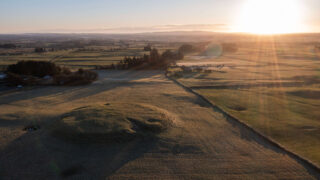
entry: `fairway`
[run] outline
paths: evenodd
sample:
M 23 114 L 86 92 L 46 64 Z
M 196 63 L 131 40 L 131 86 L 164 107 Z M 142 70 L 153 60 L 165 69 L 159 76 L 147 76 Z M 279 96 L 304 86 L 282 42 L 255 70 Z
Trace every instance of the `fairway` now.
M 71 177 L 75 179 L 230 179 L 318 179 L 320 174 L 307 165 L 289 156 L 285 152 L 269 143 L 234 121 L 226 118 L 223 114 L 215 110 L 207 103 L 193 94 L 188 92 L 165 77 L 163 71 L 99 71 L 99 80 L 89 86 L 67 87 L 45 87 L 32 90 L 26 90 L 8 93 L 0 96 L 0 109 L 7 109 L 0 112 L 1 123 L 0 128 L 0 163 L 0 174 L 3 179 L 58 179 L 62 177 Z M 122 144 L 77 144 L 69 143 L 50 135 L 48 129 L 60 116 L 73 110 L 85 106 L 110 104 L 114 102 L 126 102 L 143 104 L 146 108 L 150 105 L 158 111 L 167 114 L 172 122 L 172 127 L 160 134 L 157 139 L 144 141 L 138 140 Z M 41 128 L 37 131 L 29 132 L 23 131 L 24 127 L 30 124 L 36 124 Z

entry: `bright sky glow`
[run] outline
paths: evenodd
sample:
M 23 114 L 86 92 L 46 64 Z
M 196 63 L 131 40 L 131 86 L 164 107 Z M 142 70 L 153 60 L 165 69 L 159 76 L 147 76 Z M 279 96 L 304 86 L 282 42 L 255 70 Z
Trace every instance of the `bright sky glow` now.
M 303 32 L 302 18 L 303 12 L 302 6 L 300 6 L 298 0 L 248 0 L 244 4 L 239 20 L 238 25 L 239 31 L 244 32 L 254 33 L 261 34 L 289 33 L 299 32 Z
M 308 32 L 320 32 L 320 0 L 0 0 L 0 33 L 26 33 L 49 32 L 93 33 L 97 32 L 102 33 L 128 33 L 164 31 L 201 31 L 234 32 L 269 33 Z

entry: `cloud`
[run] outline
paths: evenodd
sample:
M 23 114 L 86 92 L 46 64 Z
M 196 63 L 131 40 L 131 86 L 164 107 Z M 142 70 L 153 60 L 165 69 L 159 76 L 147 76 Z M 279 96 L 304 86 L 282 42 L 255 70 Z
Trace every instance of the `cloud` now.
M 84 29 L 66 29 L 46 30 L 41 32 L 65 33 L 134 33 L 151 32 L 155 32 L 186 31 L 207 31 L 220 32 L 224 32 L 229 30 L 228 26 L 225 24 L 186 24 L 182 25 L 169 25 L 147 26 L 140 26 L 124 27 L 106 28 Z
M 153 27 L 156 29 L 173 31 L 176 30 L 184 30 L 195 31 L 199 30 L 212 31 L 224 31 L 228 29 L 226 24 L 187 24 L 185 25 L 173 25 L 157 26 Z

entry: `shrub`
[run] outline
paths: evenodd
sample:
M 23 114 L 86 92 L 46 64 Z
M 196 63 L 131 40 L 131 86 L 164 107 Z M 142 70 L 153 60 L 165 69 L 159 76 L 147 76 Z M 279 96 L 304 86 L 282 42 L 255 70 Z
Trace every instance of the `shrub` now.
M 199 43 L 195 44 L 192 44 L 194 45 L 188 44 L 184 44 L 179 48 L 178 52 L 179 52 L 185 55 L 186 54 L 201 52 L 205 50 L 207 46 L 207 43 Z
M 40 80 L 41 79 L 33 76 L 20 75 L 12 73 L 7 73 L 7 75 L 6 80 L 9 86 L 14 86 L 21 85 L 26 86 L 37 85 L 39 82 Z
M 150 53 L 150 62 L 151 62 L 155 63 L 159 61 L 160 57 L 160 55 L 157 49 L 155 48 L 151 50 Z
M 182 71 L 178 71 L 173 73 L 169 76 L 171 76 L 178 79 L 178 78 L 182 78 L 183 76 L 183 72 Z
M 41 53 L 46 52 L 46 49 L 44 48 L 35 48 L 34 52 L 35 51 L 37 53 Z
M 96 69 L 115 69 L 122 70 L 135 68 L 136 69 L 141 69 L 145 68 L 150 69 L 150 68 L 155 69 L 160 69 L 167 68 L 170 64 L 174 64 L 177 60 L 180 60 L 184 58 L 183 54 L 179 52 L 173 52 L 170 50 L 165 51 L 164 53 L 160 54 L 157 49 L 152 49 L 150 53 L 150 55 L 146 55 L 138 57 L 126 57 L 121 61 L 119 63 L 105 66 L 97 66 Z
M 180 52 L 173 52 L 170 50 L 168 50 L 164 52 L 161 56 L 161 57 L 163 60 L 167 60 L 175 62 L 175 61 L 184 59 L 184 55 Z
M 152 49 L 151 45 L 149 43 L 148 45 L 144 47 L 144 51 L 151 51 Z
M 89 84 L 93 82 L 98 79 L 98 74 L 95 72 L 87 70 L 79 69 L 77 72 L 69 74 L 61 74 L 54 77 L 54 83 L 57 85 L 67 85 L 71 86 L 80 85 L 84 85 Z
M 9 85 L 38 85 L 42 84 L 42 85 L 46 84 L 63 85 L 80 85 L 89 84 L 98 79 L 98 74 L 92 71 L 80 69 L 76 72 L 71 72 L 71 70 L 65 67 L 62 68 L 50 62 L 36 61 L 21 61 L 16 64 L 8 66 L 7 70 L 6 72 L 7 76 L 6 80 Z M 50 80 L 46 80 L 45 76 L 50 76 L 51 82 Z
M 61 73 L 61 69 L 60 67 L 55 65 L 54 63 L 41 61 L 20 61 L 16 64 L 14 64 L 7 67 L 7 72 L 19 75 L 24 75 L 33 76 L 41 78 L 48 75 L 53 76 Z
M 194 47 L 192 45 L 188 44 L 186 44 L 182 45 L 179 49 L 179 52 L 185 54 L 191 53 L 194 52 Z
M 18 47 L 14 44 L 2 44 L 1 46 L 0 44 L 0 48 L 7 49 L 14 49 Z

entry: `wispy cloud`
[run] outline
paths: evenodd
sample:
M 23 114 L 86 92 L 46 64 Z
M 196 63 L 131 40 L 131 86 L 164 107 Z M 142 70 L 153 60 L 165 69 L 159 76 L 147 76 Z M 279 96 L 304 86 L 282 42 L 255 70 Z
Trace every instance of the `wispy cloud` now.
M 220 32 L 224 32 L 229 30 L 228 26 L 225 24 L 188 24 L 180 25 L 176 24 L 174 25 L 167 25 L 149 26 L 145 26 L 117 27 L 106 28 L 84 29 L 64 29 L 48 30 L 44 30 L 40 32 L 64 33 L 134 33 L 151 32 L 155 32 L 186 31 L 205 31 Z

